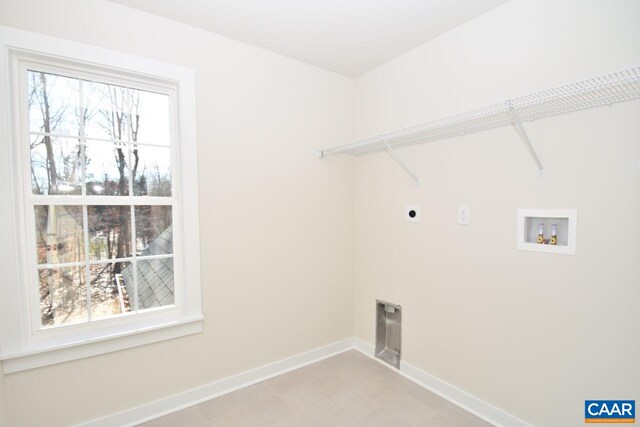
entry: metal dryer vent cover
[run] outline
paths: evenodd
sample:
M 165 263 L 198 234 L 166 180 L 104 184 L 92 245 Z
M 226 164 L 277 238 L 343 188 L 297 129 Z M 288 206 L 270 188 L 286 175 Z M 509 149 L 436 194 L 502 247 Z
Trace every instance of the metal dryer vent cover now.
M 395 304 L 379 300 L 376 300 L 376 341 L 375 356 L 389 364 L 399 369 L 401 357 L 401 317 L 402 309 L 400 305 Z

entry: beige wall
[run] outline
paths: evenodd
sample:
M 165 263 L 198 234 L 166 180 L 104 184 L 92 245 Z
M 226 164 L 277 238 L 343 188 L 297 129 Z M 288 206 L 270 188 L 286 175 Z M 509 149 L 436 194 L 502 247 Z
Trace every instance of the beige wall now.
M 353 170 L 351 158 L 320 162 L 315 156 L 315 148 L 352 138 L 354 80 L 208 33 L 100 0 L 3 0 L 0 4 L 0 24 L 12 26 L 152 58 L 192 68 L 196 72 L 203 308 L 206 319 L 203 333 L 171 341 L 5 376 L 6 397 L 10 426 L 62 426 L 101 416 L 163 397 L 311 349 L 353 336 Z
M 422 180 L 419 188 L 386 154 L 367 155 L 356 160 L 356 336 L 374 343 L 374 300 L 379 298 L 403 305 L 403 360 L 538 426 L 583 426 L 584 399 L 640 399 L 640 342 L 637 330 L 640 319 L 640 143 L 640 100 L 524 124 L 533 142 L 540 151 L 547 172 L 539 179 L 535 166 L 514 130 L 506 127 L 397 151 Z M 552 86 L 640 64 L 640 1 L 514 0 L 386 64 L 356 80 L 356 135 L 361 137 L 485 105 Z M 515 250 L 517 208 L 578 208 L 577 256 L 565 256 Z M 404 205 L 419 204 L 422 208 L 421 223 L 404 222 Z M 456 209 L 459 204 L 469 204 L 471 223 L 467 226 L 456 225 Z

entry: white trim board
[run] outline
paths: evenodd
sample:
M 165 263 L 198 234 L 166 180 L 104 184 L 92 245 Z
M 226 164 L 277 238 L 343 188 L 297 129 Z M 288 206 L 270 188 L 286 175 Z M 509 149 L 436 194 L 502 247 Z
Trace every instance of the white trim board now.
M 374 357 L 374 347 L 359 338 L 350 338 L 337 342 L 232 376 L 165 398 L 148 403 L 120 412 L 79 424 L 75 427 L 131 427 L 198 404 L 211 399 L 252 385 L 352 349 L 359 351 L 402 375 L 406 378 L 436 394 L 467 411 L 496 426 L 521 427 L 531 427 L 528 423 L 430 374 L 402 361 L 399 371 Z
M 394 369 L 374 356 L 375 352 L 374 347 L 370 344 L 358 338 L 354 338 L 354 345 L 355 349 L 397 372 L 408 379 L 467 411 L 497 427 L 532 427 L 530 424 L 484 401 L 479 398 L 452 385 L 406 362 L 401 360 L 400 365 L 400 370 Z
M 252 385 L 296 369 L 327 358 L 354 348 L 353 338 L 349 338 L 287 358 L 232 376 L 165 398 L 148 403 L 123 411 L 79 424 L 75 427 L 131 427 L 201 403 L 211 399 Z

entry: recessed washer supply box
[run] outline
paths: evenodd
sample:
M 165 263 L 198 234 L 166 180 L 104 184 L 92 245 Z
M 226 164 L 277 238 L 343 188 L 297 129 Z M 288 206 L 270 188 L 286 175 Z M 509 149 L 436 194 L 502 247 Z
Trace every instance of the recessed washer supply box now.
M 575 255 L 576 251 L 577 215 L 577 209 L 518 209 L 517 234 L 517 248 L 523 250 L 552 253 L 570 255 Z M 557 228 L 557 244 L 553 245 L 549 243 L 538 243 L 539 224 L 543 224 L 544 238 L 546 240 L 551 238 L 553 225 L 555 224 Z

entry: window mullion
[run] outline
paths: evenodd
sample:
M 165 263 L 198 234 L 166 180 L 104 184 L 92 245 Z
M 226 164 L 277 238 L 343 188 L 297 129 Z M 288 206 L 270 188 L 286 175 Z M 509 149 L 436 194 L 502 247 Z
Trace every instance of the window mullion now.
M 88 321 L 91 321 L 91 309 L 92 305 L 91 284 L 90 268 L 89 257 L 89 244 L 88 221 L 88 209 L 86 205 L 83 205 L 83 227 L 84 241 L 85 263 L 85 271 L 86 293 L 87 308 L 88 318 L 87 316 Z
M 74 139 L 78 136 L 61 133 L 44 132 L 34 131 L 28 131 L 29 135 L 34 136 L 49 136 L 53 138 Z M 93 142 L 116 143 L 121 143 L 126 142 L 122 140 L 102 138 L 87 136 L 85 136 L 85 139 Z M 145 147 L 154 147 L 170 149 L 170 146 L 165 144 L 157 144 L 146 142 L 137 142 L 136 140 L 135 145 L 139 145 Z
M 81 175 L 81 192 L 82 196 L 86 196 L 86 146 L 84 138 L 84 107 L 83 80 L 79 79 L 78 106 L 79 110 L 78 114 L 79 134 L 79 138 L 81 154 L 81 163 L 80 167 Z M 87 320 L 91 321 L 92 310 L 91 279 L 89 259 L 90 258 L 88 216 L 88 209 L 87 205 L 83 205 L 83 228 L 84 246 L 86 295 L 87 315 Z
M 39 264 L 35 267 L 39 270 L 48 269 L 60 268 L 73 267 L 81 267 L 85 266 L 86 262 L 85 261 L 81 261 L 79 262 L 57 263 L 51 263 Z
M 84 127 L 84 116 L 85 118 L 84 108 L 83 81 L 79 79 L 79 92 L 78 90 L 79 100 L 78 104 L 79 106 L 79 113 L 78 117 L 79 127 L 79 139 L 81 154 L 81 163 L 80 167 L 81 183 L 81 192 L 82 196 L 86 196 L 86 146 L 84 136 L 85 136 Z
M 174 205 L 176 201 L 173 197 L 137 196 L 132 197 L 128 196 L 88 196 L 72 195 L 68 196 L 64 195 L 32 195 L 26 198 L 28 203 L 33 206 L 44 205 L 103 205 L 118 206 L 141 205 L 152 205 L 163 206 Z
M 132 147 L 130 143 L 127 143 L 128 156 L 127 160 L 129 163 L 129 172 L 128 170 L 129 178 L 129 196 L 132 197 L 134 196 L 133 187 L 134 189 L 133 181 L 134 175 L 133 177 L 132 157 Z
M 171 253 L 166 253 L 168 254 L 148 255 L 140 256 L 136 256 L 136 259 L 139 261 L 153 260 L 158 259 L 162 259 L 173 258 L 175 254 Z
M 135 206 L 132 205 L 130 208 L 131 220 L 131 238 L 132 240 L 131 245 L 133 273 L 134 295 L 133 297 L 134 309 L 133 311 L 137 313 L 139 309 L 138 295 L 137 260 L 136 230 L 135 215 Z M 129 296 L 130 300 L 129 300 L 131 305 L 131 296 Z

